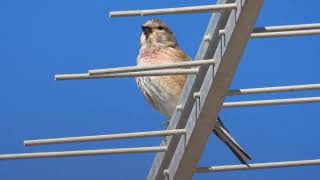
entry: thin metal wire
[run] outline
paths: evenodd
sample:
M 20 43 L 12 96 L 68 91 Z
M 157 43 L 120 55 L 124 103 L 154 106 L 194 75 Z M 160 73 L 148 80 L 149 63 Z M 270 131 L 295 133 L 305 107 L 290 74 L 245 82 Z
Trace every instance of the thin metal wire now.
M 286 92 L 298 91 L 313 90 L 320 90 L 320 84 L 308 84 L 306 85 L 300 85 L 284 86 L 272 87 L 254 88 L 245 89 L 233 90 L 229 90 L 229 93 L 228 91 L 227 96 L 235 96 L 253 94 L 271 93 Z
M 227 102 L 223 103 L 223 108 L 230 108 L 243 107 L 262 106 L 280 105 L 293 104 L 312 103 L 319 103 L 320 101 L 320 97 L 309 97 L 305 98 L 297 98 L 281 99 L 265 100 L 249 101 L 231 102 Z
M 137 72 L 119 73 L 115 74 L 111 74 L 101 75 L 91 76 L 87 73 L 81 74 L 67 74 L 55 75 L 55 80 L 72 80 L 89 79 L 93 79 L 112 78 L 120 78 L 135 77 L 154 76 L 159 76 L 178 75 L 197 74 L 198 70 L 198 68 L 194 68 L 192 69 L 177 69 L 159 70 L 147 71 Z
M 306 30 L 288 31 L 270 32 L 260 32 L 252 33 L 251 36 L 252 39 L 263 38 L 270 38 L 283 37 L 300 36 L 320 35 L 320 29 L 314 29 L 310 30 Z
M 249 170 L 265 169 L 276 168 L 285 168 L 303 166 L 313 166 L 320 165 L 320 159 L 317 159 L 313 160 L 307 160 L 291 161 L 275 162 L 263 163 L 259 163 L 244 165 L 245 164 L 237 165 L 231 165 L 219 166 L 203 167 L 197 168 L 196 171 L 198 173 L 208 173 L 223 172 L 230 171 Z
M 260 27 L 256 27 L 253 31 L 253 33 L 272 32 L 281 31 L 290 31 L 305 30 L 316 29 L 320 29 L 320 23 L 313 23 L 311 24 L 304 24 L 288 25 L 274 26 Z
M 167 64 L 148 65 L 142 66 L 121 67 L 117 68 L 99 69 L 94 70 L 90 70 L 88 71 L 90 75 L 99 75 L 119 73 L 130 72 L 144 71 L 153 70 L 158 70 L 176 68 L 185 68 L 198 66 L 205 65 L 209 65 L 214 64 L 214 60 L 212 59 L 208 59 L 210 60 L 201 60 L 197 61 L 183 62 Z
M 30 153 L 12 154 L 8 154 L 0 155 L 0 160 L 7 160 L 28 159 L 49 158 L 66 157 L 87 156 L 105 155 L 116 154 L 121 154 L 142 153 L 161 152 L 165 152 L 167 148 L 166 146 L 161 146 L 157 147 L 149 147 L 129 148 L 109 149 L 89 150 L 68 151 L 52 152 L 44 152 Z
M 28 140 L 24 141 L 24 145 L 27 146 L 43 145 L 54 144 L 58 144 L 71 143 L 80 142 L 99 141 L 103 141 L 120 139 L 139 138 L 153 137 L 160 136 L 161 136 L 182 135 L 186 133 L 186 129 L 177 129 L 173 130 L 154 131 L 144 132 L 137 132 L 133 133 L 117 134 L 104 135 L 88 136 L 74 137 L 58 138 L 46 139 L 32 140 Z
M 158 9 L 140 10 L 120 11 L 114 11 L 109 13 L 109 17 L 120 17 L 139 16 L 146 16 L 157 15 L 176 14 L 183 14 L 200 13 L 219 12 L 226 10 L 229 10 L 236 9 L 238 4 L 232 3 L 228 4 L 224 4 L 210 5 L 196 6 L 186 7 L 172 8 Z

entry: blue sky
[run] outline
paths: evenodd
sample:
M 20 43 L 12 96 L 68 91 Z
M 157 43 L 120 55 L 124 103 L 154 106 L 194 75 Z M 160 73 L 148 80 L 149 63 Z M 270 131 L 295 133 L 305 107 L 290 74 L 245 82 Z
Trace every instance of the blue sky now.
M 106 17 L 107 12 L 114 10 L 157 8 L 211 4 L 211 0 L 195 1 L 176 0 L 168 2 L 160 1 L 134 1 L 126 0 L 92 1 L 2 0 L 0 4 L 0 62 L 1 66 L 0 73 L 1 90 L 0 97 L 0 154 L 13 153 L 129 147 L 158 145 L 161 139 L 157 138 L 35 147 L 23 148 L 22 141 L 28 139 L 104 134 L 153 130 L 159 130 L 165 118 L 150 108 L 143 98 L 135 84 L 134 79 L 110 79 L 86 81 L 73 81 L 55 82 L 53 76 L 58 73 L 80 73 L 91 69 L 134 65 L 139 48 L 140 25 L 150 17 L 111 19 Z M 264 162 L 320 158 L 319 110 L 319 103 L 287 106 L 247 108 L 222 110 L 221 117 L 232 133 L 253 158 L 253 162 Z M 319 83 L 320 51 L 320 37 L 296 37 L 287 38 L 251 40 L 248 44 L 231 88 L 241 88 Z M 145 179 L 155 154 L 144 154 L 140 155 L 124 155 L 9 161 L 0 161 L 0 180 L 31 179 L 36 180 L 74 179 L 81 180 L 93 179 L 97 180 L 114 179 Z M 302 1 L 292 0 L 266 1 L 256 26 L 308 23 L 319 23 L 320 16 L 319 9 L 320 1 L 308 0 Z M 197 14 L 193 15 L 164 16 L 158 17 L 167 23 L 175 33 L 181 47 L 190 57 L 194 58 L 211 14 Z M 300 168 L 194 175 L 195 180 L 213 179 L 296 179 L 320 179 L 319 167 L 304 167 Z M 203 166 L 239 163 L 231 154 L 213 135 L 198 165 Z M 319 92 L 289 93 L 228 98 L 227 101 L 297 97 L 320 96 Z

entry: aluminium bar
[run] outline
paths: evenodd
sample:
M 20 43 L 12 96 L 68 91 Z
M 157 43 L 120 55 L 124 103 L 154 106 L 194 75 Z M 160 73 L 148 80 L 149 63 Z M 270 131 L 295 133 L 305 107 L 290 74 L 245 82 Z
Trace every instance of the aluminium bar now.
M 274 26 L 260 27 L 256 27 L 253 31 L 253 33 L 271 32 L 282 31 L 290 31 L 303 30 L 320 29 L 320 23 L 314 23 L 310 24 L 306 24 L 288 25 Z
M 245 89 L 233 90 L 229 90 L 227 96 L 235 96 L 253 94 L 271 93 L 286 92 L 300 91 L 311 90 L 320 90 L 320 84 L 307 84 L 305 85 L 300 85 L 284 86 L 272 87 L 254 88 Z
M 101 135 L 91 136 L 71 137 L 62 138 L 48 139 L 30 140 L 24 141 L 24 145 L 27 146 L 43 145 L 56 144 L 72 143 L 79 142 L 80 142 L 103 141 L 121 139 L 137 138 L 141 138 L 152 137 L 161 136 L 182 135 L 186 133 L 186 129 L 177 129 L 173 130 L 154 131 L 144 132 L 139 132 L 131 133 L 119 134 Z
M 270 32 L 265 32 L 259 33 L 261 32 L 252 33 L 251 36 L 252 39 L 265 38 L 271 38 L 284 37 L 301 36 L 305 36 L 320 35 L 320 29 L 312 29 L 310 30 L 306 30 L 288 31 Z
M 158 9 L 140 10 L 120 11 L 114 11 L 109 13 L 109 17 L 120 17 L 139 16 L 150 16 L 157 15 L 176 14 L 186 14 L 201 13 L 220 12 L 222 11 L 236 9 L 237 5 L 233 3 L 228 4 L 208 5 L 198 6 L 184 7 L 172 8 Z
M 150 65 L 140 66 L 135 66 L 125 67 L 113 68 L 103 69 L 89 70 L 89 74 L 92 75 L 100 75 L 117 73 L 132 72 L 143 71 L 154 70 L 158 70 L 176 68 L 185 68 L 198 66 L 205 65 L 210 65 L 214 64 L 214 60 L 212 59 L 208 59 L 210 60 L 192 61 L 188 62 L 184 62 L 165 64 Z
M 225 94 L 226 94 L 232 81 L 245 48 L 258 16 L 264 0 L 236 0 L 238 7 L 236 11 L 232 11 L 224 29 L 224 33 L 219 42 L 213 57 L 217 62 L 215 67 L 210 66 L 207 71 L 203 82 L 200 89 L 197 93 L 196 101 L 192 104 L 193 106 L 185 127 L 187 131 L 185 138 L 180 138 L 177 146 L 169 166 L 163 173 L 164 173 L 167 180 L 175 180 L 179 179 L 187 180 L 191 180 L 195 168 L 204 150 L 217 118 L 223 103 Z
M 93 79 L 112 78 L 120 78 L 135 77 L 154 76 L 160 76 L 177 75 L 196 74 L 197 74 L 198 70 L 198 68 L 195 68 L 191 69 L 177 69 L 159 70 L 147 71 L 137 72 L 119 73 L 115 74 L 111 74 L 101 75 L 91 76 L 87 73 L 81 74 L 67 74 L 55 75 L 55 80 L 74 80 L 89 79 Z
M 14 154 L 6 154 L 0 155 L 0 160 L 8 160 L 27 159 L 50 158 L 65 157 L 89 156 L 103 155 L 120 154 L 143 153 L 160 152 L 165 152 L 167 148 L 165 147 L 167 146 L 160 146 L 158 147 L 147 147 L 129 148 L 109 149 L 88 150 L 69 151 L 47 152 L 28 153 Z
M 230 108 L 243 107 L 262 106 L 281 105 L 295 104 L 312 103 L 320 103 L 320 97 L 308 97 L 306 98 L 298 98 L 280 99 L 265 100 L 247 101 L 231 102 L 227 102 L 223 103 L 223 108 Z
M 236 165 L 229 165 L 219 166 L 203 167 L 197 168 L 196 171 L 198 173 L 210 173 L 223 172 L 230 171 L 249 170 L 265 169 L 276 168 L 287 168 L 291 167 L 308 166 L 319 166 L 320 164 L 320 159 L 316 159 L 314 160 L 309 160 L 289 161 L 279 162 L 261 163 L 257 163 L 245 165 L 246 164 Z
M 178 103 L 180 107 L 184 107 L 182 111 L 177 108 L 174 113 L 169 122 L 168 129 L 174 129 L 185 128 L 186 124 L 195 100 L 192 93 L 199 91 L 204 78 L 209 67 L 207 66 L 201 66 L 197 75 L 189 75 L 186 81 L 185 86 L 181 95 Z M 197 53 L 195 57 L 195 61 L 206 59 L 212 59 L 214 53 L 218 47 L 219 42 L 221 38 L 219 35 L 219 30 L 225 27 L 231 11 L 224 11 L 220 13 L 212 13 L 211 17 L 208 23 L 206 31 L 199 47 Z M 180 136 L 167 136 L 166 139 L 166 144 L 168 148 L 165 153 L 157 153 L 155 158 L 149 171 L 147 178 L 149 180 L 161 180 L 165 179 L 163 171 L 168 168 L 174 154 L 180 138 Z M 217 4 L 235 3 L 235 0 L 217 0 Z

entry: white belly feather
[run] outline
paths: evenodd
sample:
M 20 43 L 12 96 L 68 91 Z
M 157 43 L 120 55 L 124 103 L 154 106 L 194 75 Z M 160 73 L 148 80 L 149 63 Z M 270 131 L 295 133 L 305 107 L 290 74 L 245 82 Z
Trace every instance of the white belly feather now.
M 147 100 L 153 107 L 154 108 L 162 114 L 168 117 L 171 117 L 174 112 L 179 96 L 177 96 L 177 94 L 170 93 L 174 89 L 169 89 L 168 82 L 165 82 L 165 78 L 161 77 L 137 77 L 136 80 L 139 87 L 143 93 L 144 96 Z

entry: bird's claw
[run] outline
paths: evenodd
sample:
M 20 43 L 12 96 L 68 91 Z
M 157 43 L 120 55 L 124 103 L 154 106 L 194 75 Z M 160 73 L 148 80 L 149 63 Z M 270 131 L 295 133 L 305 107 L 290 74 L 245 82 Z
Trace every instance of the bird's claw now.
M 165 130 L 167 129 L 170 121 L 170 119 L 166 120 L 161 124 L 162 129 Z M 164 136 L 162 138 L 162 143 L 160 144 L 166 144 L 167 142 L 167 138 L 168 137 Z
M 165 121 L 161 124 L 162 129 L 165 130 L 167 129 L 170 121 L 169 119 Z

